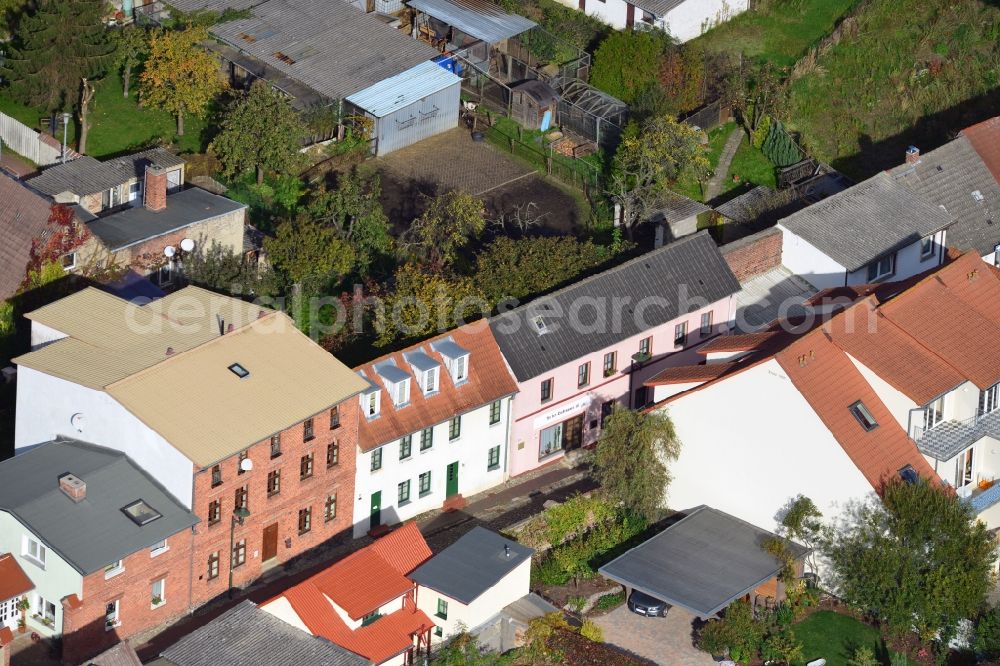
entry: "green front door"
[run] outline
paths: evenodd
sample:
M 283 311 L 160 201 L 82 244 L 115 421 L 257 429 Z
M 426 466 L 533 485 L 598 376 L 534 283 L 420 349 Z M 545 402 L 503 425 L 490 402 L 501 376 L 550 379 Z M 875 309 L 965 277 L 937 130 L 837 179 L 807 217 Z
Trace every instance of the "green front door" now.
M 450 497 L 458 493 L 458 476 L 459 464 L 457 461 L 447 465 L 446 480 L 446 497 Z
M 381 490 L 372 494 L 371 497 L 370 524 L 369 529 L 372 529 L 380 525 L 380 514 Z

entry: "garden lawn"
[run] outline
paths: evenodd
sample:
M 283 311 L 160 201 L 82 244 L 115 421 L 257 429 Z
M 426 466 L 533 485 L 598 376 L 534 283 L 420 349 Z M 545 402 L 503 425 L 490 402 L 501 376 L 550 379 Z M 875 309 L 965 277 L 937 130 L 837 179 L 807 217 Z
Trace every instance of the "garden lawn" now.
M 838 22 L 859 0 L 772 0 L 757 10 L 747 11 L 709 31 L 691 43 L 703 46 L 707 51 L 739 53 L 757 59 L 770 61 L 779 66 L 791 65 L 808 51 L 812 45 L 832 31 Z
M 803 659 L 805 663 L 822 658 L 826 660 L 827 666 L 846 666 L 858 647 L 869 647 L 885 666 L 889 665 L 889 656 L 878 630 L 851 617 L 831 611 L 818 611 L 792 627 L 795 637 L 803 644 Z M 907 661 L 915 666 L 915 662 Z
M 760 150 L 751 146 L 745 138 L 734 156 L 723 183 L 723 193 L 739 188 L 743 188 L 747 182 L 756 185 L 763 185 L 774 188 L 776 184 L 775 168 Z M 742 131 L 735 122 L 730 122 L 709 131 L 709 146 L 708 159 L 713 172 L 717 169 L 722 149 L 733 131 Z M 679 180 L 672 189 L 681 194 L 697 201 L 704 201 L 703 183 L 690 175 Z M 739 176 L 739 182 L 732 182 L 733 175 Z
M 97 84 L 96 94 L 91 109 L 91 126 L 87 154 L 97 158 L 101 158 L 142 149 L 157 144 L 171 144 L 179 152 L 203 152 L 208 138 L 203 136 L 206 125 L 205 119 L 190 116 L 185 116 L 185 137 L 176 137 L 176 121 L 172 115 L 164 111 L 139 107 L 136 86 L 134 79 L 130 98 L 123 98 L 121 79 L 115 75 L 109 75 Z M 0 95 L 0 111 L 35 129 L 40 129 L 40 120 L 46 113 L 22 105 L 10 98 L 4 90 Z M 77 131 L 76 123 L 71 123 L 68 134 L 70 143 L 75 147 Z M 62 135 L 60 130 L 56 136 L 61 141 Z

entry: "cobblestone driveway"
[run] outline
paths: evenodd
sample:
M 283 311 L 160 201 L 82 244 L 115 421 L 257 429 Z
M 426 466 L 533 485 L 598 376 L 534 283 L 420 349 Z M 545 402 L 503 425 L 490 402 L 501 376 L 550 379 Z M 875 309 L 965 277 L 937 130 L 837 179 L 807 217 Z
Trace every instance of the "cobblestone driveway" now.
M 594 622 L 603 629 L 605 642 L 642 658 L 648 659 L 653 663 L 665 666 L 715 666 L 715 661 L 706 653 L 700 651 L 692 644 L 692 622 L 697 618 L 687 611 L 674 607 L 669 610 L 665 618 L 650 618 L 637 615 L 631 612 L 624 605 L 604 616 L 594 618 Z

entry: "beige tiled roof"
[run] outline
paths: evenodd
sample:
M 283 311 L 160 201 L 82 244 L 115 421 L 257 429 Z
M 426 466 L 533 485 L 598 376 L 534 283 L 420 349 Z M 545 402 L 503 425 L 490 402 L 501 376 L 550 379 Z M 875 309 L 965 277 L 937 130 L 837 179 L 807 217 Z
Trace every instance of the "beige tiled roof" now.
M 301 334 L 286 315 L 190 286 L 145 306 L 137 306 L 95 290 L 87 289 L 29 314 L 29 318 L 70 335 L 15 360 L 19 364 L 106 392 L 194 462 L 205 467 L 360 392 L 368 384 L 330 354 Z M 228 368 L 236 362 L 250 372 L 242 380 Z

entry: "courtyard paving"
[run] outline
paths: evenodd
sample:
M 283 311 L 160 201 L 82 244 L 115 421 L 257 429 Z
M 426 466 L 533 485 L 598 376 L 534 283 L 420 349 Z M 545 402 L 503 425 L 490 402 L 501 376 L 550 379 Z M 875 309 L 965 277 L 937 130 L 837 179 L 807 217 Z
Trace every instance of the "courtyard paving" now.
M 624 604 L 606 615 L 592 619 L 603 629 L 605 642 L 627 652 L 656 664 L 674 666 L 715 666 L 715 662 L 710 655 L 697 649 L 693 643 L 693 624 L 697 617 L 682 608 L 672 607 L 664 618 L 643 617 L 630 612 Z

